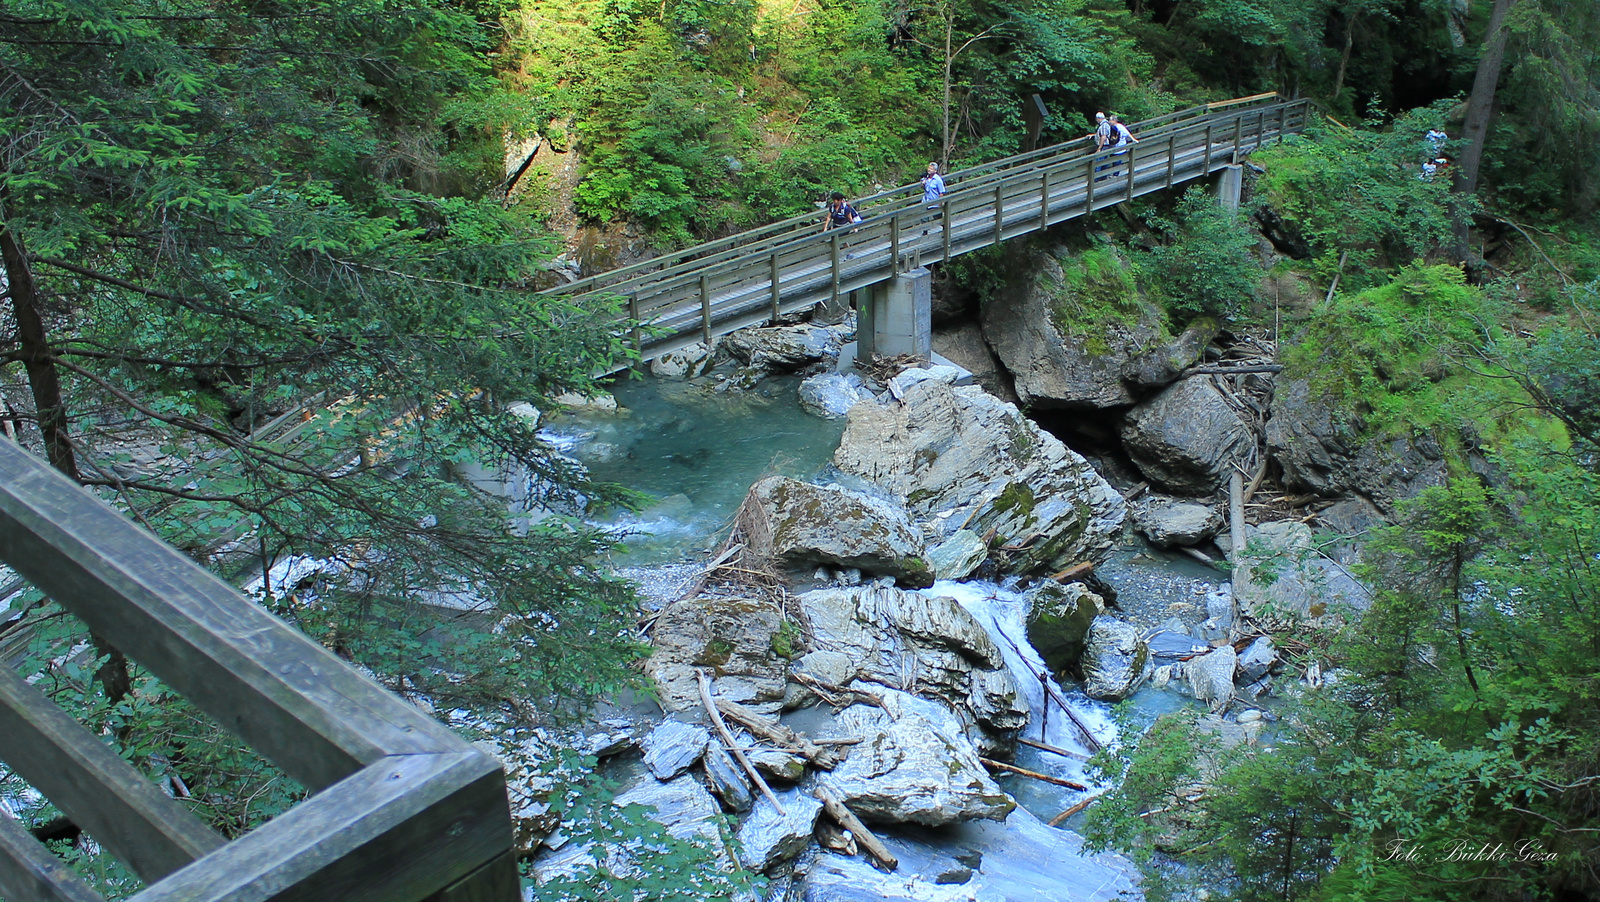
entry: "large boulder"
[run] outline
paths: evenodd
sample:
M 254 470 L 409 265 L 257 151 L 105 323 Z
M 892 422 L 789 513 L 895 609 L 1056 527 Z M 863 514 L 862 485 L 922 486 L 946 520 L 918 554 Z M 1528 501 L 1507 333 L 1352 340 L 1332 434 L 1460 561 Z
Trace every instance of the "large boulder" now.
M 1090 629 L 1096 618 L 1108 612 L 1101 596 L 1090 592 L 1082 582 L 1063 585 L 1053 581 L 1046 581 L 1028 594 L 1030 604 L 1026 627 L 1028 640 L 1051 670 L 1060 673 L 1076 667 L 1086 646 Z
M 1331 609 L 1345 608 L 1364 610 L 1370 606 L 1372 591 L 1354 577 L 1349 568 L 1321 552 L 1314 544 L 1310 527 L 1296 521 L 1277 521 L 1247 528 L 1247 544 L 1244 550 L 1227 548 L 1234 572 L 1234 592 L 1241 608 L 1257 614 L 1270 612 L 1305 617 L 1320 617 Z
M 1237 655 L 1232 646 L 1225 644 L 1203 655 L 1184 662 L 1183 670 L 1190 692 L 1197 700 L 1208 703 L 1214 712 L 1225 711 L 1234 698 L 1234 679 L 1237 668 Z
M 864 821 L 886 823 L 912 822 L 936 827 L 976 818 L 1003 820 L 1016 805 L 990 778 L 959 721 L 944 705 L 872 684 L 855 684 L 858 688 L 875 693 L 882 701 L 882 706 L 856 704 L 841 712 L 824 738 L 843 737 L 863 739 L 851 745 L 848 757 L 831 771 L 816 776 Z
M 907 387 L 900 401 L 886 405 L 860 404 L 851 409 L 834 465 L 844 473 L 867 480 L 897 500 L 944 538 L 964 528 L 984 536 L 993 530 L 993 543 L 1006 552 L 1012 572 L 1059 570 L 1081 561 L 1097 559 L 1109 550 L 1120 530 L 1126 509 L 1122 496 L 1099 476 L 1085 459 L 1039 428 L 1013 406 L 974 386 L 956 387 L 931 378 Z
M 1122 376 L 1129 361 L 1168 341 L 1161 309 L 1138 295 L 1127 263 L 1115 257 L 1104 267 L 1095 267 L 1071 258 L 1063 248 L 1019 262 L 1015 275 L 982 310 L 981 323 L 988 343 L 1013 377 L 1015 391 L 1024 406 L 1043 408 L 1102 408 L 1128 405 L 1138 400 Z
M 852 406 L 859 401 L 873 399 L 873 394 L 857 374 L 824 373 L 809 377 L 803 381 L 798 390 L 799 401 L 803 410 L 816 416 L 832 419 L 844 417 Z
M 748 496 L 764 517 L 769 548 L 760 549 L 785 565 L 820 563 L 892 576 L 899 582 L 916 588 L 930 585 L 935 581 L 920 534 L 899 510 L 884 502 L 837 486 L 819 486 L 776 475 L 755 483 Z
M 823 803 L 797 788 L 775 794 L 784 808 L 781 814 L 764 796 L 739 827 L 737 833 L 742 863 L 747 869 L 758 872 L 767 871 L 798 855 L 810 843 Z
M 1195 545 L 1214 536 L 1222 527 L 1223 517 L 1215 505 L 1186 501 L 1168 496 L 1151 494 L 1133 507 L 1132 518 L 1135 529 L 1154 545 L 1161 548 Z
M 1183 379 L 1148 401 L 1137 405 L 1126 415 L 1121 433 L 1125 449 L 1144 475 L 1167 490 L 1186 495 L 1210 495 L 1226 481 L 1234 463 L 1245 463 L 1255 443 L 1251 427 L 1230 406 L 1208 376 Z
M 1282 466 L 1282 483 L 1288 490 L 1328 497 L 1359 494 L 1375 503 L 1385 514 L 1394 514 L 1396 503 L 1415 496 L 1427 488 L 1446 484 L 1448 473 L 1442 448 L 1431 434 L 1419 431 L 1408 435 L 1367 435 L 1364 419 L 1347 404 L 1315 391 L 1305 378 L 1292 378 L 1280 381 L 1266 428 L 1267 451 Z
M 666 353 L 650 361 L 649 366 L 652 376 L 664 379 L 691 379 L 705 374 L 715 363 L 716 344 L 714 340 L 709 346 L 703 342 L 696 342 L 684 348 Z
M 827 359 L 837 358 L 841 348 L 841 335 L 839 330 L 811 324 L 745 329 L 730 334 L 721 339 L 721 348 L 742 363 L 759 370 L 780 371 L 792 370 Z
M 645 664 L 646 673 L 659 687 L 661 703 L 670 711 L 696 710 L 701 706 L 696 668 L 710 668 L 715 672 L 718 695 L 770 714 L 778 712 L 785 690 L 788 659 L 774 649 L 774 639 L 786 621 L 776 603 L 766 600 L 720 597 L 698 597 L 679 601 L 663 609 L 650 635 L 654 649 Z
M 975 722 L 995 732 L 1013 731 L 1027 724 L 1029 713 L 1000 651 L 978 621 L 954 599 L 908 592 L 888 587 L 868 586 L 810 591 L 797 597 L 798 603 L 812 631 L 811 640 L 816 650 L 841 653 L 854 661 L 860 676 L 940 698 Z
M 1109 616 L 1099 616 L 1091 624 L 1081 662 L 1085 694 L 1092 698 L 1109 701 L 1119 701 L 1130 695 L 1154 670 L 1146 642 L 1133 625 Z
M 645 765 L 658 780 L 667 781 L 675 778 L 685 772 L 699 760 L 706 750 L 711 738 L 708 731 L 703 727 L 669 719 L 661 723 L 645 737 L 642 743 Z

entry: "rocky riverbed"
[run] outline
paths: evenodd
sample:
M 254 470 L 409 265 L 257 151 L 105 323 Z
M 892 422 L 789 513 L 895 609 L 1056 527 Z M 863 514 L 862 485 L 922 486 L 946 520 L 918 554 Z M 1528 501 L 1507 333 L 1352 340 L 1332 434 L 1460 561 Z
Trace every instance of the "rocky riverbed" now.
M 1075 833 L 1042 823 L 1102 790 L 1082 760 L 1117 737 L 1105 705 L 1138 695 L 1152 711 L 1201 705 L 1220 743 L 1258 742 L 1272 717 L 1266 699 L 1318 677 L 1286 666 L 1262 619 L 1327 617 L 1364 606 L 1367 590 L 1352 577 L 1350 544 L 1323 541 L 1303 522 L 1256 517 L 1233 548 L 1222 491 L 1232 473 L 1263 473 L 1269 459 L 1285 485 L 1319 488 L 1376 478 L 1424 450 L 1360 448 L 1339 437 L 1340 415 L 1327 407 L 1274 408 L 1273 371 L 1188 373 L 1196 364 L 1234 367 L 1213 323 L 1197 323 L 1173 336 L 1152 325 L 1128 328 L 1122 351 L 1088 347 L 1044 316 L 1027 336 L 992 346 L 1020 396 L 1038 409 L 1109 411 L 1117 459 L 1101 458 L 1106 473 L 961 367 L 925 364 L 866 374 L 835 365 L 851 327 L 811 324 L 748 330 L 713 348 L 693 348 L 652 364 L 665 408 L 636 393 L 634 402 L 553 421 L 548 429 L 598 474 L 656 492 L 660 503 L 622 526 L 639 532 L 651 565 L 626 568 L 655 608 L 645 631 L 653 650 L 645 666 L 661 707 L 601 721 L 573 742 L 601 757 L 625 785 L 617 801 L 649 804 L 668 831 L 714 848 L 718 859 L 770 877 L 765 898 L 799 900 L 1125 898 L 1138 895 L 1136 868 L 1115 854 L 1087 855 Z M 537 881 L 568 873 L 593 856 L 569 845 L 534 793 L 518 811 Z M 1326 520 L 1354 534 L 1377 520 L 1391 499 L 1429 481 L 1421 465 L 1386 491 L 1324 507 Z M 653 545 L 651 515 L 682 528 L 686 540 Z M 701 488 L 675 489 L 672 470 L 705 471 Z M 1010 320 L 985 314 L 976 334 L 987 336 Z M 780 437 L 762 445 L 755 410 Z M 738 466 L 717 455 L 743 445 Z M 732 818 L 731 834 L 713 826 L 722 814 Z

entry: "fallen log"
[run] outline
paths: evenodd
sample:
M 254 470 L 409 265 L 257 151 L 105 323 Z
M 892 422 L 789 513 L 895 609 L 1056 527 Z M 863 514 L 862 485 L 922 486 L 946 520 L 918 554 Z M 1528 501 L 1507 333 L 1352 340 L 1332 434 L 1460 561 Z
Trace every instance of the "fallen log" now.
M 825 810 L 834 820 L 851 833 L 857 843 L 888 870 L 893 872 L 898 866 L 898 859 L 866 825 L 826 786 L 818 785 L 812 794 L 823 804 Z
M 1093 562 L 1081 562 L 1052 575 L 1050 578 L 1055 581 L 1064 583 L 1074 578 L 1086 575 L 1093 571 L 1094 566 Z
M 1026 777 L 1050 784 L 1085 792 L 1089 788 L 1083 784 L 1019 767 L 987 758 L 980 757 L 980 761 L 989 768 Z
M 1089 759 L 1087 755 L 1019 736 L 1016 741 L 1021 744 L 1047 752 L 1081 761 L 1088 761 Z
M 780 815 L 786 816 L 786 811 L 766 782 L 752 764 L 736 742 L 717 708 L 712 691 L 711 679 L 706 670 L 696 670 L 702 703 L 728 750 L 761 792 L 773 805 Z
M 745 727 L 758 737 L 786 749 L 791 749 L 817 767 L 829 771 L 839 763 L 843 756 L 837 748 L 826 747 L 812 741 L 802 734 L 767 718 L 739 703 L 720 698 L 715 700 L 716 705 L 721 713 Z
M 1048 825 L 1052 827 L 1058 826 L 1072 816 L 1086 809 L 1089 805 L 1098 800 L 1101 794 L 1096 794 L 1088 797 L 1067 809 L 1049 821 Z

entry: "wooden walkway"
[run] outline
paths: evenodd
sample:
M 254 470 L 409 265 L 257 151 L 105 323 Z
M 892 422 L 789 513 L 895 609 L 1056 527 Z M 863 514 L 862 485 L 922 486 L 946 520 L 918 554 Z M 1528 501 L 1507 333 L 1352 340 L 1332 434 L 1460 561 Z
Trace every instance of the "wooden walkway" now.
M 1309 116 L 1309 102 L 1267 94 L 1193 108 L 1131 126 L 1140 141 L 1118 156 L 1095 153 L 1092 138 L 1080 139 L 947 175 L 948 194 L 937 208 L 922 205 L 920 185 L 905 186 L 867 198 L 856 205 L 867 219 L 851 229 L 820 232 L 820 213 L 797 217 L 542 292 L 573 299 L 625 297 L 629 318 L 647 326 L 633 331 L 633 343 L 645 360 L 777 317 L 889 279 L 908 269 L 947 260 L 1135 197 L 1206 176 L 1238 162 L 1241 156 L 1269 141 L 1304 130 Z

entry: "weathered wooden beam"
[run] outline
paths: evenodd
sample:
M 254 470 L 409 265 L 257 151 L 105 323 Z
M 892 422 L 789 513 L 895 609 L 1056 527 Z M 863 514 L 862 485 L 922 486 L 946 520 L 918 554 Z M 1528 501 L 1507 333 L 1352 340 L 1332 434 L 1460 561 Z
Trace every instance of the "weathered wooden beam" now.
M 452 887 L 509 851 L 513 838 L 503 777 L 496 760 L 473 749 L 464 753 L 401 755 L 386 758 L 321 792 L 199 862 L 152 885 L 135 897 L 135 902 L 326 902 L 391 902 L 423 899 Z M 497 902 L 513 902 L 515 895 L 495 897 Z
M 502 902 L 519 899 L 521 894 L 517 858 L 514 852 L 508 850 L 452 886 L 428 898 L 425 902 Z
M 104 902 L 64 860 L 53 854 L 41 844 L 10 813 L 0 812 L 0 898 L 17 902 Z
M 0 664 L 0 759 L 146 882 L 153 882 L 222 846 L 225 841 L 179 803 L 170 798 L 90 732 L 11 669 Z
M 440 724 L 391 695 L 333 655 L 13 443 L 0 441 L 0 557 L 98 634 L 113 637 L 117 646 L 300 782 L 315 790 L 329 785 L 388 755 L 453 752 L 463 744 Z

